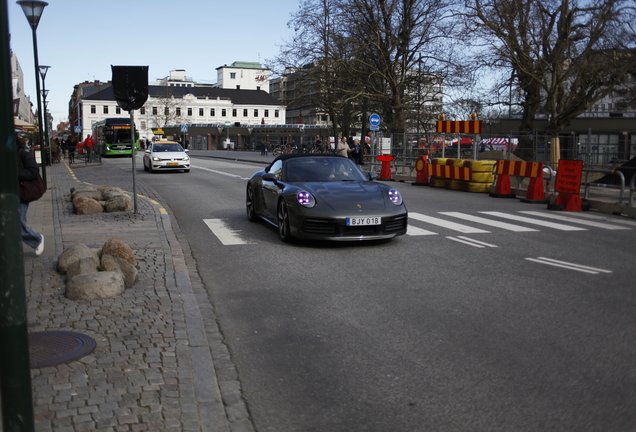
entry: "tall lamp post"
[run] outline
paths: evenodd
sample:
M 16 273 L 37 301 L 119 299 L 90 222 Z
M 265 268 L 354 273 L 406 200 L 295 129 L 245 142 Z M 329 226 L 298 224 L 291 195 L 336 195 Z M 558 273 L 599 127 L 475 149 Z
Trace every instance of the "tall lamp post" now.
M 37 42 L 36 31 L 43 11 L 46 6 L 48 6 L 48 3 L 43 1 L 17 1 L 16 3 L 20 5 L 32 29 L 34 60 L 36 84 L 36 88 L 38 111 L 38 117 L 40 137 L 40 141 L 42 141 L 43 126 L 41 96 Z M 40 143 L 40 147 L 42 166 L 42 177 L 45 183 L 47 182 L 46 171 L 46 164 L 44 143 Z
M 42 93 L 43 101 L 42 101 L 44 109 L 43 111 L 44 133 L 44 138 L 45 146 L 47 157 L 47 165 L 51 165 L 51 157 L 49 137 L 48 118 L 47 111 L 48 113 L 48 106 L 46 98 L 47 98 L 49 90 L 46 89 L 45 80 L 46 75 L 50 66 L 39 65 L 39 71 L 42 81 Z

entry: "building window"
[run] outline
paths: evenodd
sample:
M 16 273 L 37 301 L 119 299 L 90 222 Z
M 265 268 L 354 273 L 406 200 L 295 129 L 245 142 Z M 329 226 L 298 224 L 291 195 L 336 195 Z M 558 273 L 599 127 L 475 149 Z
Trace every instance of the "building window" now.
M 254 117 L 258 117 L 258 109 L 254 109 Z
M 243 116 L 246 117 L 248 116 L 248 109 L 243 109 Z
M 269 111 L 270 110 L 266 109 L 264 111 L 264 117 L 269 117 Z
M 215 110 L 216 109 L 212 108 L 210 110 L 210 116 L 213 117 L 215 116 Z
M 226 115 L 226 109 L 222 109 L 221 114 L 222 117 L 226 117 L 227 113 Z
M 204 116 L 204 110 L 203 108 L 199 108 L 199 116 Z
M 108 114 L 109 112 L 108 107 L 109 106 L 105 105 L 103 107 L 103 112 L 104 114 Z
M 275 110 L 274 113 L 274 117 L 277 118 L 279 117 L 279 110 Z
M 237 109 L 232 109 L 232 116 L 235 117 L 237 116 Z
M 158 113 L 157 107 L 152 107 L 152 113 L 153 115 L 157 115 Z
M 141 115 L 145 115 L 145 107 L 141 107 L 140 109 L 140 113 Z
M 165 107 L 164 112 L 164 113 L 166 116 L 169 115 L 169 107 Z
M 193 110 L 192 108 L 188 108 L 187 111 L 188 114 L 186 115 L 191 116 L 193 115 Z
M 236 79 L 236 73 L 232 72 L 230 74 L 230 79 Z
M 116 114 L 121 114 L 121 109 L 118 105 L 116 108 Z
M 96 114 L 96 105 L 92 105 L 91 104 L 90 109 L 91 114 Z
M 142 130 L 146 129 L 146 123 L 145 121 L 141 121 L 141 128 Z
M 176 116 L 181 116 L 181 109 L 180 107 L 176 107 Z

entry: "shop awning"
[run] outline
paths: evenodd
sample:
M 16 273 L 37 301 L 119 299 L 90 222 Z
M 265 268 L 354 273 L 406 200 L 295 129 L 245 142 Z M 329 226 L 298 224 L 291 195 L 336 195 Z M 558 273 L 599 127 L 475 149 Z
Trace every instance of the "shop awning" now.
M 36 126 L 32 124 L 15 117 L 14 118 L 14 124 L 17 129 L 22 129 L 20 130 L 31 132 L 37 130 Z

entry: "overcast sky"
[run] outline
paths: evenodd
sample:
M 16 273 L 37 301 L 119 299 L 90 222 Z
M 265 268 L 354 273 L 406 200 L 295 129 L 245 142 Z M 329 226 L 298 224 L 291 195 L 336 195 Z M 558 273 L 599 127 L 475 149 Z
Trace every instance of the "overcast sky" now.
M 167 76 L 171 70 L 186 69 L 186 75 L 197 81 L 216 82 L 216 68 L 237 61 L 259 62 L 263 63 L 277 55 L 281 44 L 293 36 L 287 25 L 291 14 L 298 9 L 299 0 L 273 0 L 267 1 L 245 0 L 217 1 L 203 0 L 48 0 L 49 5 L 44 9 L 37 31 L 39 65 L 51 65 L 45 83 L 49 93 L 47 97 L 49 109 L 54 119 L 54 126 L 68 118 L 68 105 L 74 85 L 86 81 L 108 81 L 112 78 L 111 65 L 149 66 L 149 80 L 153 81 Z M 14 0 L 8 0 L 10 46 L 17 57 L 24 75 L 25 93 L 30 97 L 33 104 L 37 106 L 32 31 L 20 6 Z

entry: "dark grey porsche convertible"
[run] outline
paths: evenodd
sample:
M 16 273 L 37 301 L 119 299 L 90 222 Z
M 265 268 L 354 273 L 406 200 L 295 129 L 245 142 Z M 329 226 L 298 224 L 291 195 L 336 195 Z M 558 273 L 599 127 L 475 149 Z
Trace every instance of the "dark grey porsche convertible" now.
M 247 215 L 250 221 L 264 220 L 278 227 L 279 235 L 287 243 L 295 238 L 323 240 L 368 240 L 389 239 L 406 233 L 408 214 L 399 191 L 387 185 L 374 181 L 376 175 L 363 173 L 354 162 L 344 157 L 330 154 L 292 154 L 279 156 L 263 170 L 252 175 L 247 184 L 246 197 Z

